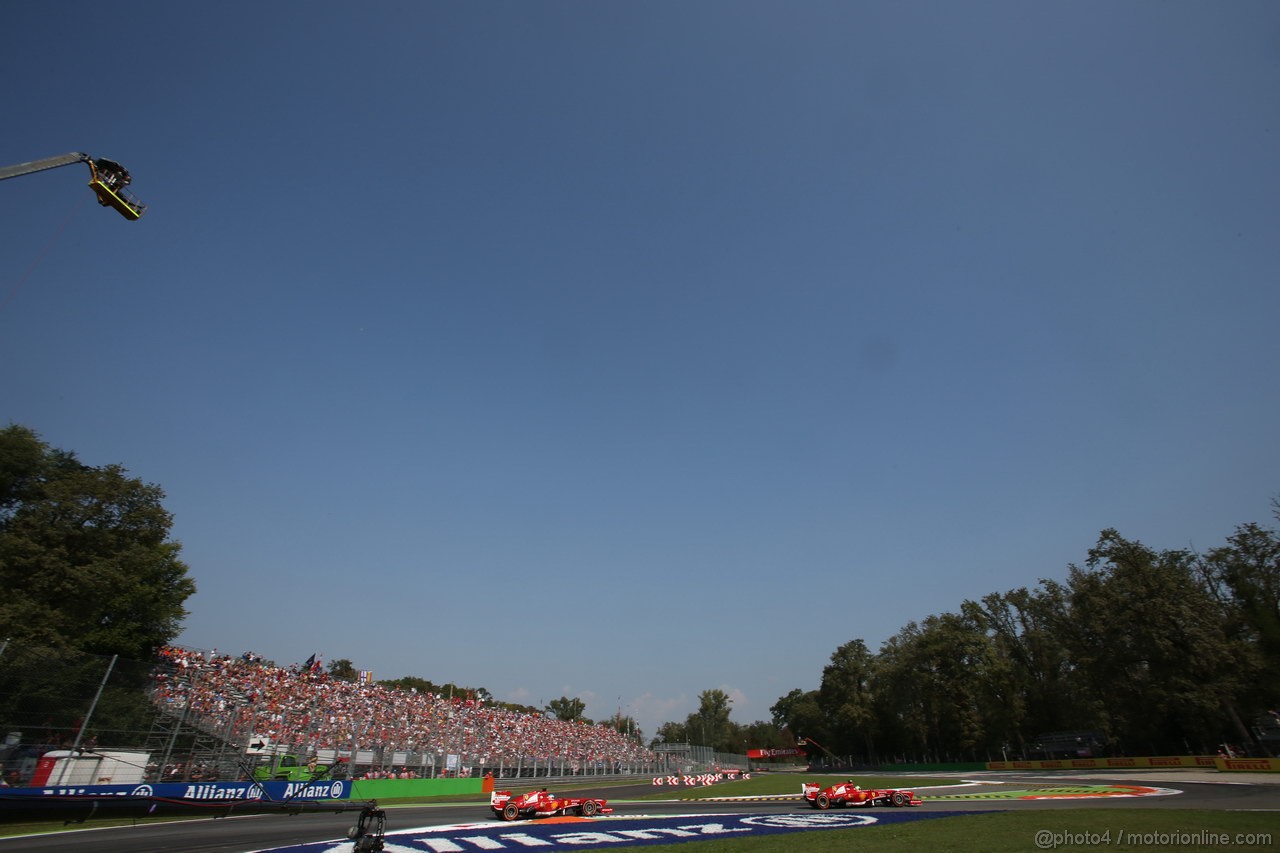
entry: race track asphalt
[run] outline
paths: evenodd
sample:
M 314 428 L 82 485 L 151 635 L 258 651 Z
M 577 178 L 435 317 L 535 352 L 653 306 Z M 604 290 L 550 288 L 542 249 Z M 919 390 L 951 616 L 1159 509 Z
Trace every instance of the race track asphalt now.
M 979 780 L 962 788 L 948 787 L 945 794 L 979 793 L 983 797 L 1003 791 L 1085 785 L 1111 786 L 1124 785 L 1177 790 L 1181 793 L 1162 796 L 1050 799 L 932 799 L 944 790 L 915 787 L 925 800 L 922 810 L 965 811 L 1028 809 L 1134 808 L 1280 811 L 1280 778 L 1258 774 L 1214 774 L 1197 771 L 1168 771 L 1155 774 L 966 774 L 964 779 Z M 299 815 L 262 815 L 95 829 L 74 829 L 56 834 L 0 839 L 0 853 L 52 851 L 82 853 L 236 853 L 344 837 L 356 815 L 323 813 Z M 652 795 L 655 787 L 647 785 L 611 786 L 605 790 L 556 788 L 557 793 L 607 797 L 616 815 L 744 814 L 781 814 L 809 810 L 796 799 L 735 800 L 730 802 L 641 801 L 634 798 Z M 486 803 L 393 807 L 387 809 L 387 833 L 428 826 L 491 820 Z M 939 786 L 961 780 L 938 777 Z

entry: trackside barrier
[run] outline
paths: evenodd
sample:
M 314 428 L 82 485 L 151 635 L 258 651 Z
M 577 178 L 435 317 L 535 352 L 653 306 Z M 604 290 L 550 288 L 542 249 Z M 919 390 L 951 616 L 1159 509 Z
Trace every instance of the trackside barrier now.
M 652 782 L 656 786 L 688 786 L 711 785 L 721 781 L 751 778 L 751 774 L 737 771 L 727 771 L 722 773 L 691 775 L 674 775 L 655 777 Z
M 268 781 L 264 782 L 152 783 L 88 785 L 59 785 L 21 788 L 7 787 L 3 789 L 5 799 L 20 798 L 43 799 L 72 798 L 162 798 L 167 800 L 187 802 L 230 802 L 239 801 L 286 802 L 344 800 L 352 798 L 353 782 L 327 780 L 311 782 Z
M 1215 759 L 1216 768 L 1221 771 L 1229 771 L 1239 772 L 1243 771 L 1258 772 L 1280 772 L 1280 759 L 1268 758 L 1223 758 L 1219 757 Z
M 486 783 L 491 787 L 493 782 L 491 778 L 455 778 L 403 780 L 393 779 L 359 780 L 352 782 L 352 799 L 360 800 L 451 795 L 483 793 Z
M 1218 766 L 1222 760 L 1212 756 L 1156 756 L 1152 757 L 1116 757 L 1045 760 L 1021 760 L 986 762 L 986 770 L 1053 770 L 1076 769 L 1155 769 L 1189 768 L 1228 769 Z

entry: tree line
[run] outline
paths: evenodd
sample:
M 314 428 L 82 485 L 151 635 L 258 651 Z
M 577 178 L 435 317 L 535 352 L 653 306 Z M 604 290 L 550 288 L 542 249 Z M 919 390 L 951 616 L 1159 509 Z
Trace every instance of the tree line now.
M 724 690 L 717 688 L 703 691 L 699 696 L 698 708 L 687 716 L 683 722 L 672 721 L 661 724 L 651 745 L 662 743 L 686 743 L 709 747 L 718 752 L 743 755 L 749 749 L 768 749 L 796 747 L 796 740 L 783 721 L 757 721 L 744 725 L 731 720 L 732 699 Z
M 976 761 L 1055 756 L 1087 751 L 1093 754 L 1210 754 L 1231 743 L 1255 755 L 1268 755 L 1275 749 L 1280 698 L 1280 538 L 1274 530 L 1251 523 L 1239 526 L 1223 545 L 1201 554 L 1188 550 L 1158 550 L 1104 529 L 1083 566 L 1070 564 L 1066 578 L 964 601 L 957 610 L 907 624 L 872 653 L 862 639 L 853 639 L 833 651 L 816 690 L 793 690 L 771 707 L 774 725 L 856 761 Z M 1273 502 L 1273 514 L 1280 519 L 1280 504 Z

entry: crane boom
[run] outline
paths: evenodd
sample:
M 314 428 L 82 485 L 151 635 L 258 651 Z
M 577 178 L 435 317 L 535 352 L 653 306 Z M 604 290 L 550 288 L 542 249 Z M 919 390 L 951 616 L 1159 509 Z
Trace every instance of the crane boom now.
M 90 156 L 82 152 L 73 152 L 63 155 L 0 168 L 0 180 L 11 178 L 82 162 L 90 162 Z
M 131 177 L 126 169 L 114 161 L 103 159 L 95 160 L 83 152 L 73 152 L 59 156 L 0 168 L 0 180 L 11 178 L 77 163 L 86 163 L 91 171 L 90 188 L 94 190 L 101 205 L 112 207 L 127 219 L 138 220 L 147 208 L 124 189 L 131 181 Z
M 808 744 L 816 747 L 838 762 L 840 761 L 839 757 L 837 756 L 824 746 L 811 738 L 798 738 L 800 745 Z

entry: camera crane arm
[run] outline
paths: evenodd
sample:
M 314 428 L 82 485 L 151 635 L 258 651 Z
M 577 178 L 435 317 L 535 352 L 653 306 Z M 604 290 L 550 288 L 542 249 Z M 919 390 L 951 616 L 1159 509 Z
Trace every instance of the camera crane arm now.
M 79 163 L 86 163 L 92 172 L 89 185 L 95 192 L 101 205 L 112 207 L 131 221 L 139 219 L 147 208 L 123 189 L 131 182 L 131 177 L 126 169 L 116 162 L 104 159 L 95 160 L 84 152 L 72 152 L 67 154 L 0 168 L 0 180 L 7 179 Z

